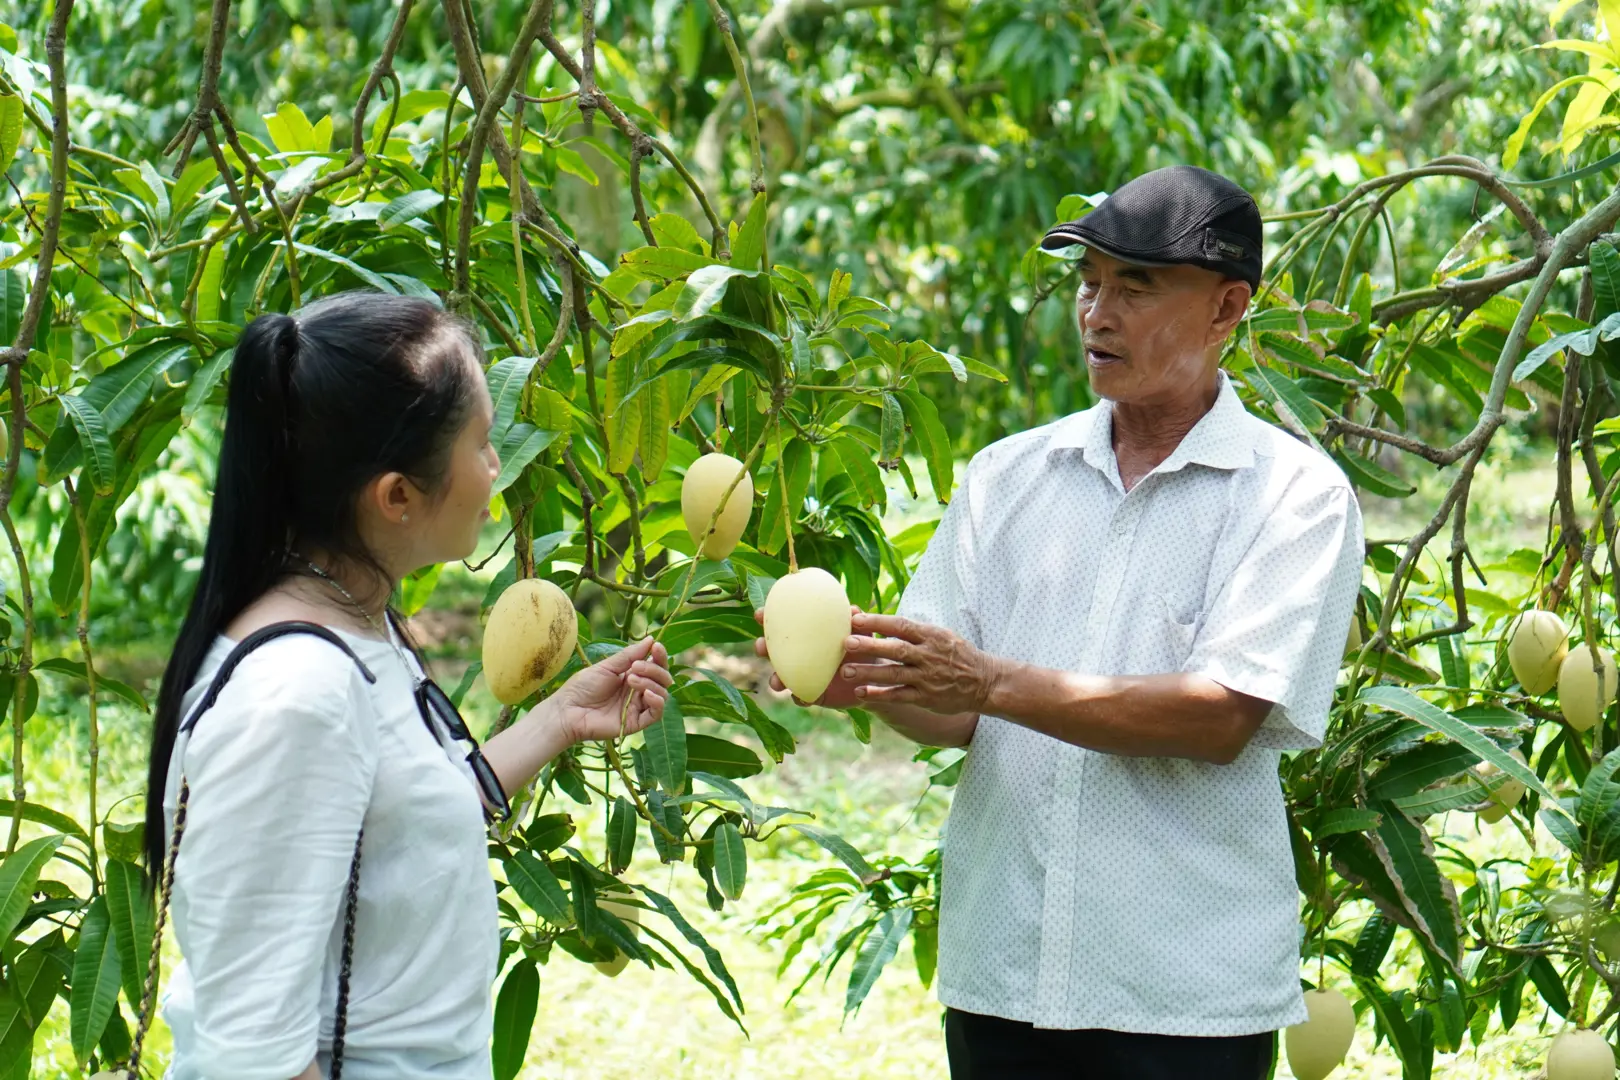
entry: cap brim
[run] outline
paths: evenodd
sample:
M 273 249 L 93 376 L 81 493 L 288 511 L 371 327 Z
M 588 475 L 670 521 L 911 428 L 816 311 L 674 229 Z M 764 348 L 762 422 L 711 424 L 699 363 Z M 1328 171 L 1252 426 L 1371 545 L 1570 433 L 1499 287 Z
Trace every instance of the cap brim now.
M 1058 225 L 1046 233 L 1039 246 L 1044 250 L 1054 251 L 1073 246 L 1083 246 L 1123 262 L 1139 266 L 1164 267 L 1179 265 L 1172 261 L 1152 260 L 1125 253 L 1111 247 L 1104 241 L 1100 241 L 1088 231 L 1080 231 L 1077 221 Z

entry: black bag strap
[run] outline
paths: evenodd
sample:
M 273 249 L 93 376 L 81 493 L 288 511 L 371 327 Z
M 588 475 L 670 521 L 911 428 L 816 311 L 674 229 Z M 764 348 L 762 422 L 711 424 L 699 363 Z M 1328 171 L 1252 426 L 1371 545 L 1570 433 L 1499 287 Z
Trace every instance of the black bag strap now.
M 376 683 L 376 676 L 341 637 L 325 626 L 305 621 L 287 621 L 268 625 L 245 636 L 228 654 L 195 707 L 182 723 L 179 731 L 187 734 L 216 702 L 240 662 L 265 643 L 291 635 L 317 636 L 338 648 L 352 660 L 369 685 Z M 139 1080 L 140 1055 L 153 1017 L 161 944 L 174 878 L 175 864 L 187 816 L 190 787 L 182 774 L 180 794 L 176 810 L 175 824 L 165 861 L 155 916 L 155 932 L 139 1015 L 126 1072 L 127 1080 Z M 354 938 L 363 828 L 357 836 L 345 893 L 343 916 L 343 936 L 331 1057 L 330 1080 L 341 1079 Z

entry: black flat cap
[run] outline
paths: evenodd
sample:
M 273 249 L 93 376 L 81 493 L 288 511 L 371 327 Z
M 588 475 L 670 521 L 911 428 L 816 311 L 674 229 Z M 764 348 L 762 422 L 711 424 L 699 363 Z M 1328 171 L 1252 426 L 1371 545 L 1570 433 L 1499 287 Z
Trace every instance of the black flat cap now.
M 1241 186 L 1218 174 L 1194 166 L 1178 165 L 1152 171 L 1123 184 L 1086 217 L 1056 226 L 1044 236 L 1041 246 L 1048 251 L 1079 244 L 1125 261 L 1145 265 L 1196 264 L 1258 287 L 1263 269 L 1263 239 L 1261 215 L 1253 198 Z

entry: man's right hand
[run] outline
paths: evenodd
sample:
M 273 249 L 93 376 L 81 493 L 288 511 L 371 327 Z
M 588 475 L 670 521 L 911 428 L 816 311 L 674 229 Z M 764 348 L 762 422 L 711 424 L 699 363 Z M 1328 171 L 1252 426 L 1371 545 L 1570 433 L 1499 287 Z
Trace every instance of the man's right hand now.
M 855 694 L 855 687 L 861 684 L 844 679 L 843 672 L 848 664 L 872 664 L 885 662 L 878 658 L 862 655 L 846 655 L 832 681 L 821 697 L 814 702 L 805 702 L 795 696 L 794 701 L 801 705 L 811 704 L 834 709 L 848 709 L 854 707 L 866 707 L 864 701 Z M 761 636 L 755 640 L 755 652 L 759 657 L 770 659 L 765 638 Z M 780 692 L 787 689 L 773 669 L 770 681 L 771 688 Z M 763 610 L 756 610 L 755 615 L 756 620 L 763 628 L 764 620 Z M 862 610 L 852 604 L 851 615 L 860 614 Z

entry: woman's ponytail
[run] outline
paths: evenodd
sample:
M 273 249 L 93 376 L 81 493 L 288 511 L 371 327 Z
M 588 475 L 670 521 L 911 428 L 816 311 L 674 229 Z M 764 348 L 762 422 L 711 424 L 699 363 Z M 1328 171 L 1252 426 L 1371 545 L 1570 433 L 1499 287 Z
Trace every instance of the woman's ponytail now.
M 315 303 L 294 316 L 276 313 L 258 316 L 241 333 L 230 367 L 224 431 L 202 568 L 158 693 L 151 744 L 144 843 L 149 881 L 160 875 L 166 849 L 164 801 L 169 767 L 181 720 L 181 705 L 217 637 L 235 617 L 283 577 L 294 541 L 336 554 L 366 559 L 355 525 L 356 500 L 363 483 L 384 472 L 402 471 L 429 489 L 444 475 L 451 446 L 467 415 L 479 352 L 464 323 L 424 299 L 350 292 Z

